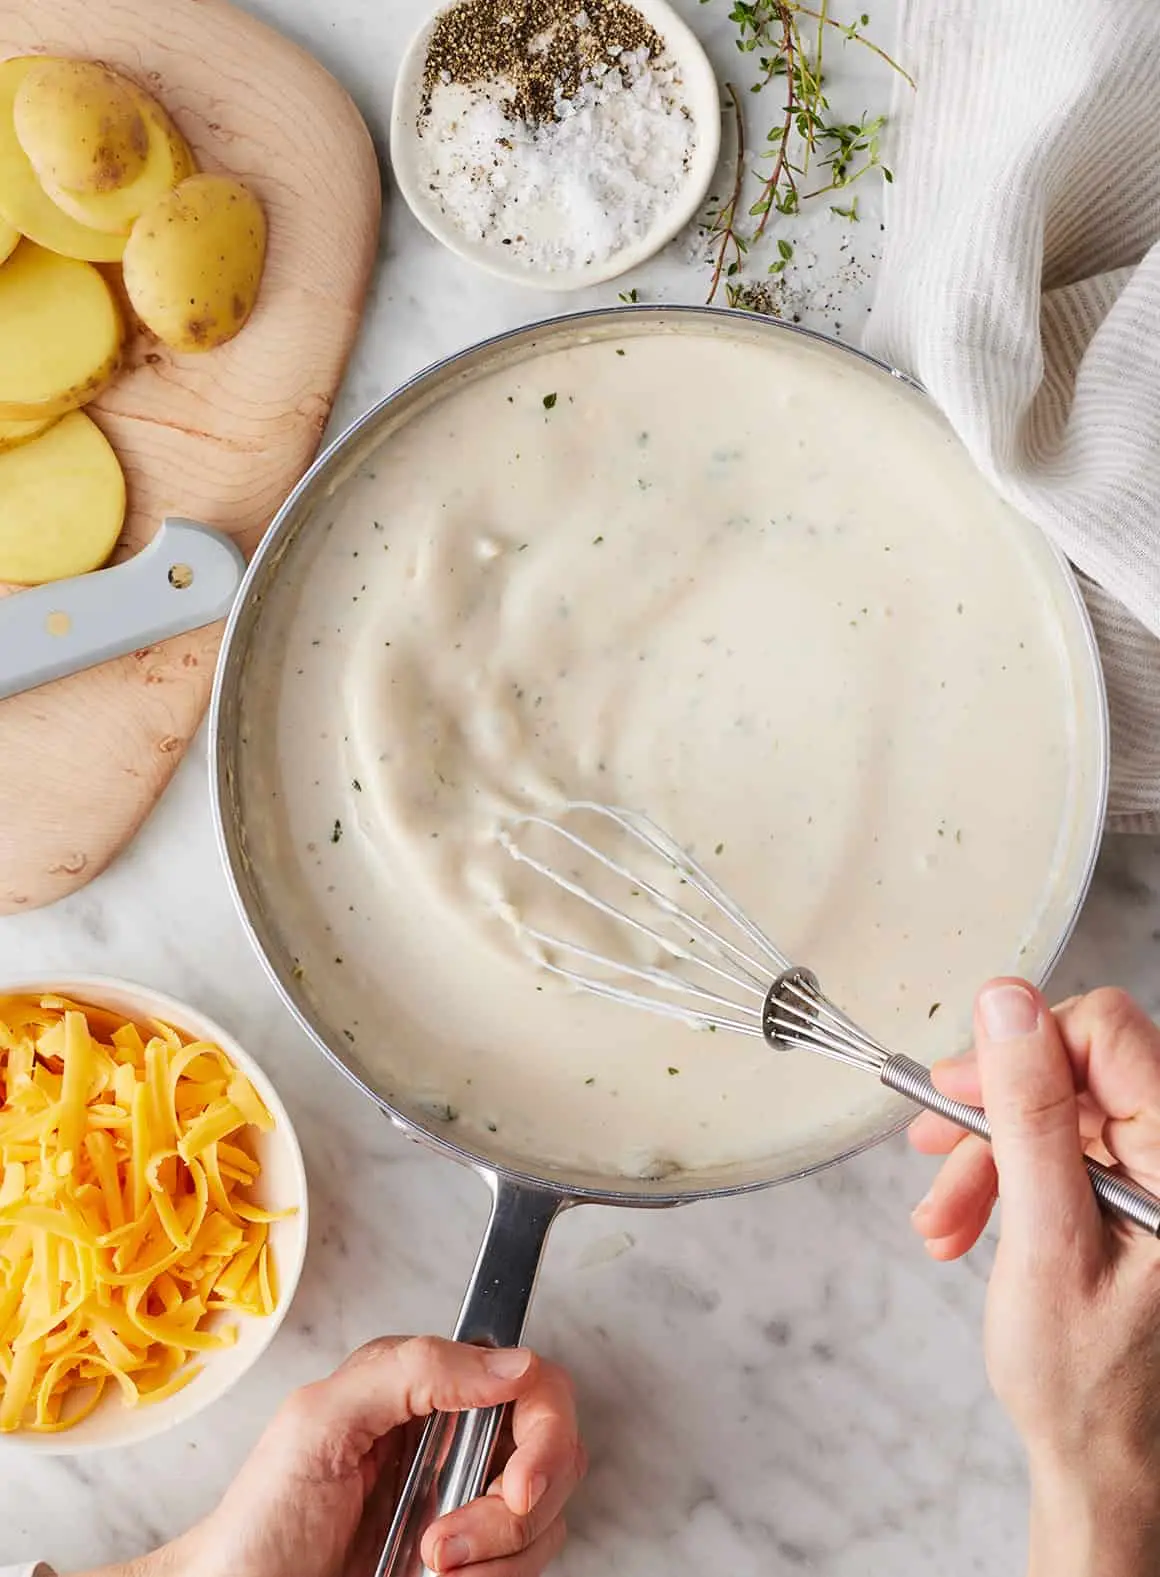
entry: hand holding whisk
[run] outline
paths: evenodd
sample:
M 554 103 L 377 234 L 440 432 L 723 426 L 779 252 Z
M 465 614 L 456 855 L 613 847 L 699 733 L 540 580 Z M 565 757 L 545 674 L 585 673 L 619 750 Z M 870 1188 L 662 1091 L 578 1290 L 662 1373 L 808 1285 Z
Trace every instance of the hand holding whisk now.
M 770 1046 L 810 1050 L 877 1076 L 884 1085 L 989 1142 L 991 1134 L 985 1111 L 940 1093 L 925 1066 L 882 1046 L 830 1001 L 809 969 L 792 964 L 689 854 L 643 814 L 580 800 L 562 805 L 555 816 L 531 814 L 515 818 L 498 838 L 513 859 L 586 906 L 588 914 L 625 941 L 621 954 L 522 924 L 520 929 L 542 966 L 585 991 L 697 1026 L 763 1037 Z M 1086 1163 L 1096 1197 L 1104 1208 L 1160 1237 L 1160 1199 L 1090 1158 Z M 651 862 L 661 861 L 679 889 L 702 901 L 699 914 L 628 863 L 646 854 Z M 564 823 L 572 817 L 597 827 L 604 848 Z M 568 872 L 560 867 L 561 857 L 573 862 Z

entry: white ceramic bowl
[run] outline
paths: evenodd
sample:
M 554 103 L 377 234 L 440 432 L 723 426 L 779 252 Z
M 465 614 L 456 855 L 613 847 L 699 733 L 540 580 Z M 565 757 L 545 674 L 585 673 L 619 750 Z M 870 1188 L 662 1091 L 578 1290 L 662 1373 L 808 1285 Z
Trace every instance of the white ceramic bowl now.
M 554 270 L 513 259 L 503 247 L 467 237 L 444 212 L 420 176 L 418 122 L 427 49 L 437 19 L 460 0 L 439 8 L 414 35 L 400 63 L 393 99 L 390 135 L 390 158 L 399 189 L 418 221 L 450 250 L 493 274 L 539 289 L 565 291 L 594 285 L 625 273 L 658 252 L 693 218 L 708 192 L 716 168 L 720 143 L 720 100 L 714 71 L 697 37 L 665 0 L 630 0 L 634 7 L 664 40 L 681 73 L 688 104 L 699 132 L 692 161 L 677 198 L 643 237 L 604 260 L 571 270 Z
M 232 1347 L 196 1355 L 205 1367 L 186 1387 L 167 1399 L 133 1408 L 124 1405 L 116 1388 L 111 1386 L 92 1415 L 68 1431 L 42 1434 L 27 1430 L 0 1436 L 0 1449 L 62 1456 L 139 1443 L 179 1426 L 227 1393 L 256 1362 L 276 1335 L 293 1298 L 305 1255 L 308 1227 L 306 1175 L 300 1147 L 285 1107 L 267 1076 L 231 1035 L 204 1014 L 151 988 L 102 976 L 77 976 L 49 981 L 0 981 L 0 995 L 57 994 L 141 1020 L 158 1017 L 188 1034 L 217 1043 L 249 1078 L 275 1120 L 272 1132 L 252 1135 L 261 1173 L 254 1198 L 268 1208 L 297 1207 L 297 1214 L 269 1226 L 278 1284 L 278 1303 L 273 1313 L 264 1319 L 230 1314 L 229 1321 L 238 1324 L 238 1342 Z

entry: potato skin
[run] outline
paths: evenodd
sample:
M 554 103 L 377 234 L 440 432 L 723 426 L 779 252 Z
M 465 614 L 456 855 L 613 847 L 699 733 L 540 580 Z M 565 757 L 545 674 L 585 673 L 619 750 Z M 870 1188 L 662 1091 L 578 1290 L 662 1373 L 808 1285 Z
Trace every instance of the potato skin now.
M 266 221 L 260 203 L 241 183 L 222 175 L 200 174 L 187 178 L 144 211 L 131 229 L 123 257 L 124 282 L 137 317 L 166 345 L 181 352 L 208 351 L 232 338 L 246 322 L 256 300 L 265 257 Z
M 138 174 L 115 189 L 83 194 L 69 191 L 46 176 L 40 177 L 44 190 L 57 207 L 77 222 L 103 233 L 127 236 L 136 218 L 153 202 L 196 169 L 191 150 L 162 107 L 135 86 L 126 84 L 138 107 L 147 140 L 147 159 Z
M 56 417 L 43 417 L 34 419 L 16 420 L 0 418 L 0 453 L 16 447 L 37 437 L 56 421 Z
M 111 193 L 139 176 L 145 166 L 150 144 L 136 95 L 129 83 L 104 67 L 89 61 L 48 57 L 31 64 L 17 90 L 12 111 L 18 140 L 43 185 L 52 184 L 75 193 Z
M 40 62 L 38 57 L 14 57 L 0 62 L 0 219 L 36 243 L 69 258 L 108 262 L 120 259 L 124 248 L 124 237 L 101 232 L 76 222 L 57 207 L 45 192 L 16 135 L 14 120 L 15 97 L 28 72 Z
M 20 421 L 57 417 L 89 401 L 110 381 L 119 367 L 123 336 L 122 318 L 107 282 L 92 264 L 56 255 L 25 240 L 0 268 L 0 418 Z
M 123 523 L 126 502 L 124 476 L 115 454 L 99 429 L 84 412 L 73 411 L 33 440 L 0 454 L 0 580 L 26 586 L 84 573 L 102 566 L 114 549 Z

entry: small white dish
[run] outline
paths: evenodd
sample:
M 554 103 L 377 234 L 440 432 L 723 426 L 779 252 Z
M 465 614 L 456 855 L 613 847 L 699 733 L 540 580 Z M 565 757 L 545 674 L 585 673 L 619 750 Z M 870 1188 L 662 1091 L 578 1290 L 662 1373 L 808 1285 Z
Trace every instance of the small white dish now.
M 0 996 L 54 994 L 117 1012 L 140 1022 L 156 1017 L 185 1033 L 216 1043 L 248 1077 L 275 1121 L 271 1132 L 253 1134 L 254 1152 L 262 1167 L 254 1198 L 267 1208 L 296 1208 L 296 1215 L 269 1225 L 278 1286 L 278 1302 L 272 1314 L 264 1318 L 230 1315 L 229 1321 L 239 1326 L 236 1345 L 198 1355 L 204 1367 L 181 1391 L 157 1402 L 134 1407 L 124 1406 L 115 1387 L 110 1387 L 93 1413 L 70 1430 L 43 1434 L 28 1430 L 0 1435 L 0 1450 L 29 1452 L 47 1456 L 64 1456 L 138 1444 L 183 1424 L 231 1390 L 272 1342 L 294 1298 L 305 1255 L 308 1231 L 307 1180 L 299 1143 L 284 1105 L 267 1076 L 231 1035 L 202 1013 L 151 988 L 103 976 L 77 976 L 49 981 L 0 981 Z
M 562 292 L 591 286 L 622 275 L 657 253 L 695 216 L 707 193 L 718 161 L 721 130 L 720 100 L 715 73 L 698 38 L 665 0 L 630 0 L 633 6 L 664 40 L 669 55 L 680 70 L 686 101 L 698 131 L 691 162 L 678 195 L 643 237 L 606 258 L 574 269 L 554 269 L 514 259 L 502 246 L 467 237 L 447 215 L 421 178 L 418 123 L 428 45 L 437 20 L 461 0 L 455 0 L 435 11 L 412 38 L 400 64 L 393 98 L 390 133 L 390 155 L 396 182 L 413 214 L 428 232 L 453 252 L 495 275 L 538 289 Z

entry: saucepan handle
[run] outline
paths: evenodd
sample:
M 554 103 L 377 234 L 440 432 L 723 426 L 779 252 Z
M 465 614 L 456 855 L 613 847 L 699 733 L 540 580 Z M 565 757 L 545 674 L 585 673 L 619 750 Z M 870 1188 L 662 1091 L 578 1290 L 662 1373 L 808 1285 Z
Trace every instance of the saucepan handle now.
M 489 1176 L 494 1205 L 454 1332 L 455 1340 L 496 1347 L 518 1346 L 522 1340 L 546 1239 L 555 1217 L 567 1201 L 553 1190 Z M 426 1423 L 375 1572 L 375 1577 L 434 1577 L 418 1553 L 422 1536 L 429 1524 L 485 1492 L 504 1411 L 503 1407 L 452 1414 L 435 1414 Z

